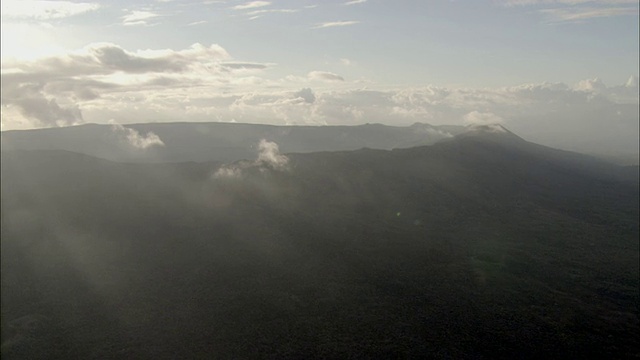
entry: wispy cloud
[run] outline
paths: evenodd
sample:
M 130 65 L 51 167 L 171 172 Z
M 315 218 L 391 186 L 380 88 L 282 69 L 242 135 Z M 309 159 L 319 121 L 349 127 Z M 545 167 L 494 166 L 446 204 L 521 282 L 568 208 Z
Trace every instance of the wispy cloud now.
M 510 7 L 517 6 L 536 6 L 543 5 L 547 6 L 552 5 L 565 5 L 574 6 L 584 4 L 597 5 L 608 6 L 630 4 L 636 4 L 639 2 L 636 0 L 504 0 L 500 1 L 497 1 L 499 4 Z
M 271 2 L 267 1 L 251 1 L 253 2 L 248 2 L 243 4 L 234 6 L 233 9 L 238 10 L 250 9 L 262 7 L 267 6 L 271 4 Z
M 247 14 L 251 16 L 259 16 L 264 14 L 275 13 L 295 13 L 299 11 L 298 9 L 262 9 L 260 10 L 256 10 L 248 12 Z
M 160 15 L 149 11 L 144 11 L 132 10 L 128 14 L 121 17 L 123 25 L 128 26 L 148 25 L 148 20 L 161 16 Z
M 611 17 L 627 15 L 638 15 L 638 8 L 624 7 L 600 8 L 594 8 L 590 7 L 586 8 L 581 7 L 579 8 L 545 9 L 539 10 L 542 14 L 546 15 L 551 22 L 572 22 L 596 18 Z
M 353 5 L 365 3 L 368 0 L 352 0 L 350 1 L 346 2 L 342 5 Z
M 201 21 L 192 22 L 188 24 L 186 25 L 188 26 L 192 26 L 199 25 L 207 23 L 208 22 L 203 20 Z
M 329 72 L 317 71 L 312 71 L 308 73 L 308 78 L 311 80 L 329 81 L 331 82 L 340 81 L 344 81 L 343 77 L 334 73 Z
M 345 66 L 350 66 L 354 65 L 354 62 L 351 60 L 347 58 L 341 58 L 340 61 L 341 64 Z
M 329 22 L 321 23 L 312 28 L 318 29 L 321 28 L 340 27 L 354 25 L 360 23 L 360 21 L 356 21 L 350 20 L 352 21 L 341 21 Z
M 504 0 L 496 2 L 504 7 L 525 7 L 532 8 L 540 14 L 550 23 L 579 23 L 590 19 L 616 17 L 621 16 L 638 15 L 638 0 Z M 632 4 L 636 6 L 628 6 Z
M 101 6 L 96 3 L 90 3 L 63 1 L 17 0 L 6 0 L 1 2 L 1 14 L 3 18 L 31 19 L 42 20 L 57 19 L 69 17 L 97 10 Z

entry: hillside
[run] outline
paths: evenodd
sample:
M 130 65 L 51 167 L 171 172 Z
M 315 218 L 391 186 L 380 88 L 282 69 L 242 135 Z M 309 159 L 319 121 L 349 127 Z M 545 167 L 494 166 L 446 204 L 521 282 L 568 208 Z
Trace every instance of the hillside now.
M 637 171 L 527 142 L 511 133 L 478 129 L 432 145 L 404 149 L 340 151 L 266 155 L 255 161 L 147 164 L 118 163 L 66 151 L 2 151 L 2 358 L 48 357 L 53 358 L 433 358 L 626 358 L 638 355 L 639 196 Z

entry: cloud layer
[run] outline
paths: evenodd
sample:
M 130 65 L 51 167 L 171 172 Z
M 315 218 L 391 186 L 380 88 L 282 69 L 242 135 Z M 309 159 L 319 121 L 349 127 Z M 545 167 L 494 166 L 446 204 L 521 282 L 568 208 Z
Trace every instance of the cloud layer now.
M 527 139 L 562 148 L 581 150 L 598 146 L 618 151 L 633 151 L 637 149 L 638 129 L 638 81 L 635 75 L 621 85 L 610 86 L 597 79 L 587 79 L 572 85 L 561 83 L 524 84 L 519 86 L 496 88 L 463 88 L 431 86 L 384 88 L 347 79 L 333 72 L 317 70 L 280 77 L 272 73 L 277 64 L 235 60 L 222 46 L 195 44 L 183 50 L 128 50 L 114 44 L 96 43 L 74 52 L 40 58 L 26 62 L 2 62 L 2 130 L 25 128 L 73 125 L 87 122 L 106 123 L 111 119 L 123 124 L 137 122 L 160 121 L 211 121 L 306 125 L 381 123 L 392 125 L 407 125 L 417 122 L 440 124 L 500 123 Z

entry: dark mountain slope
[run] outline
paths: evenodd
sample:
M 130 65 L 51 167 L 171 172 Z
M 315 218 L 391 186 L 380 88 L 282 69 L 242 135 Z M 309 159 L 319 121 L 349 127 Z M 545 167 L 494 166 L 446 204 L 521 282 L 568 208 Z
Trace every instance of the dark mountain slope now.
M 208 163 L 160 164 L 119 164 L 65 152 L 2 152 L 2 357 L 21 358 L 48 353 L 55 358 L 571 358 L 588 356 L 622 358 L 638 355 L 638 182 L 622 167 L 599 168 L 587 158 L 543 148 L 506 134 L 478 132 L 432 146 L 390 151 L 364 149 L 360 151 L 290 154 L 287 170 L 278 170 L 266 163 L 240 162 L 227 166 L 229 176 L 212 177 L 219 165 Z

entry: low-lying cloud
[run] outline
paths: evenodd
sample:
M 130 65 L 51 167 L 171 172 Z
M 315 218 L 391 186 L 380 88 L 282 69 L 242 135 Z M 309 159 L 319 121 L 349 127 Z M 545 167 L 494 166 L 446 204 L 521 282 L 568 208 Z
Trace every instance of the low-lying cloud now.
M 159 136 L 152 132 L 142 135 L 137 130 L 124 126 L 111 121 L 111 129 L 119 138 L 123 140 L 128 144 L 135 149 L 140 150 L 145 150 L 152 147 L 159 146 L 165 146 L 164 142 L 160 138 Z
M 477 111 L 472 111 L 464 116 L 464 125 L 494 125 L 503 123 L 505 121 L 501 117 L 489 112 L 485 112 L 485 113 Z
M 228 165 L 224 165 L 217 170 L 213 175 L 213 178 L 218 179 L 230 179 L 239 178 L 243 176 L 244 171 L 255 167 L 261 171 L 268 169 L 283 171 L 288 169 L 289 159 L 288 157 L 280 153 L 278 144 L 274 142 L 265 139 L 261 139 L 258 145 L 258 158 L 254 161 L 242 161 Z
M 259 153 L 257 162 L 264 165 L 267 165 L 275 169 L 281 170 L 286 168 L 289 160 L 285 155 L 280 154 L 279 147 L 277 143 L 268 141 L 264 139 L 262 139 L 259 144 L 258 149 L 259 149 Z

